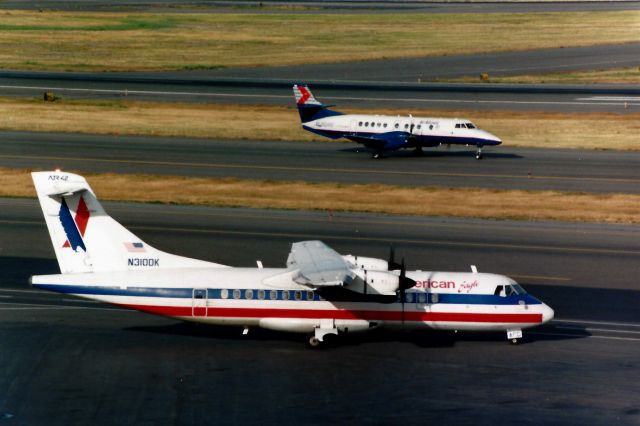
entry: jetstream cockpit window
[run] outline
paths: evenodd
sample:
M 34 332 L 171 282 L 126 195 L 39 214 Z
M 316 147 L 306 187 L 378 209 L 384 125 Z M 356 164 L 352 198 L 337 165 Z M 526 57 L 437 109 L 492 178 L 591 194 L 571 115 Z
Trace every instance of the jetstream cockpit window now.
M 469 123 L 466 123 L 466 127 L 470 129 L 474 129 L 475 127 L 471 122 L 467 122 Z

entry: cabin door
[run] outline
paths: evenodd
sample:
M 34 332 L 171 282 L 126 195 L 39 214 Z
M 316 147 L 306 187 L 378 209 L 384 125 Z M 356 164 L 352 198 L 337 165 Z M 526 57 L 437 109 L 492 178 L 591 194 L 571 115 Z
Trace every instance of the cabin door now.
M 356 134 L 358 131 L 358 120 L 351 120 L 350 123 L 350 132 L 354 134 Z
M 192 306 L 192 317 L 206 317 L 208 308 L 207 305 L 208 297 L 208 293 L 207 289 L 193 289 Z

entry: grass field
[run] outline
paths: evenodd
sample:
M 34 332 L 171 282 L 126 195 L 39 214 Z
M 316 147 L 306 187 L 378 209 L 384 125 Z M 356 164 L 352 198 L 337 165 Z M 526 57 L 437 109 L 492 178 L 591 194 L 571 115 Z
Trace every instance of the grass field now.
M 435 187 L 405 187 L 375 184 L 369 185 L 320 184 L 250 180 L 195 178 L 163 176 L 106 174 L 85 174 L 91 186 L 100 199 L 111 200 L 264 208 L 319 210 L 330 212 L 351 211 L 411 215 L 470 217 L 497 219 L 580 221 L 615 223 L 640 223 L 640 196 L 623 194 L 590 194 L 549 191 L 498 190 L 481 188 L 454 189 Z M 0 196 L 23 197 L 35 197 L 31 179 L 27 170 L 0 169 L 3 184 L 0 188 Z
M 219 13 L 200 13 L 182 14 L 22 11 L 0 11 L 0 68 L 64 70 L 170 70 L 331 62 L 531 49 L 538 48 L 632 42 L 640 40 L 640 11 L 503 14 L 431 14 L 425 13 L 395 14 Z
M 557 84 L 581 84 L 604 83 L 629 84 L 640 84 L 640 67 L 634 68 L 623 68 L 600 70 L 577 72 L 570 72 L 543 74 L 494 77 L 490 76 L 489 83 L 495 83 Z M 459 78 L 443 79 L 438 81 L 469 83 L 477 83 L 481 81 L 479 75 Z
M 267 106 L 178 104 L 122 101 L 64 101 L 46 103 L 40 100 L 24 100 L 12 98 L 0 98 L 0 129 L 5 130 L 52 132 L 72 132 L 106 134 L 176 136 L 228 139 L 251 139 L 305 141 L 331 141 L 302 130 L 297 111 L 293 108 Z M 640 146 L 640 112 L 620 114 L 605 113 L 575 114 L 520 112 L 489 112 L 422 110 L 347 110 L 343 112 L 392 114 L 439 117 L 464 117 L 472 120 L 479 126 L 499 136 L 503 141 L 503 147 L 515 146 L 528 147 L 637 150 Z M 253 117 L 251 126 L 245 126 L 247 117 Z

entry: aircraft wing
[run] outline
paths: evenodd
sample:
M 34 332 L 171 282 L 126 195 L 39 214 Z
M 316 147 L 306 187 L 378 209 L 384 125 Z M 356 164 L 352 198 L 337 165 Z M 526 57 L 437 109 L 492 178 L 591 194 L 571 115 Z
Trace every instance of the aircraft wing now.
M 299 284 L 310 285 L 315 287 L 332 286 L 342 286 L 350 283 L 356 275 L 350 268 L 348 264 L 341 255 L 320 241 L 305 241 L 301 242 L 293 243 L 287 262 L 288 267 L 297 271 L 292 278 Z
M 407 143 L 408 135 L 406 132 L 390 132 L 374 135 L 376 136 L 348 135 L 345 137 L 355 142 L 360 143 L 370 148 L 379 149 L 396 149 L 401 147 Z

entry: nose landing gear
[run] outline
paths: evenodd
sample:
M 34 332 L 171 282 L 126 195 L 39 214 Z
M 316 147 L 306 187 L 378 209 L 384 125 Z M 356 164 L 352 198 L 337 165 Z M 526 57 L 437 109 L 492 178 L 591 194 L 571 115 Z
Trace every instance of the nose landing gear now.
M 482 151 L 482 146 L 478 144 L 476 152 L 475 157 L 477 160 L 481 160 L 483 158 Z

